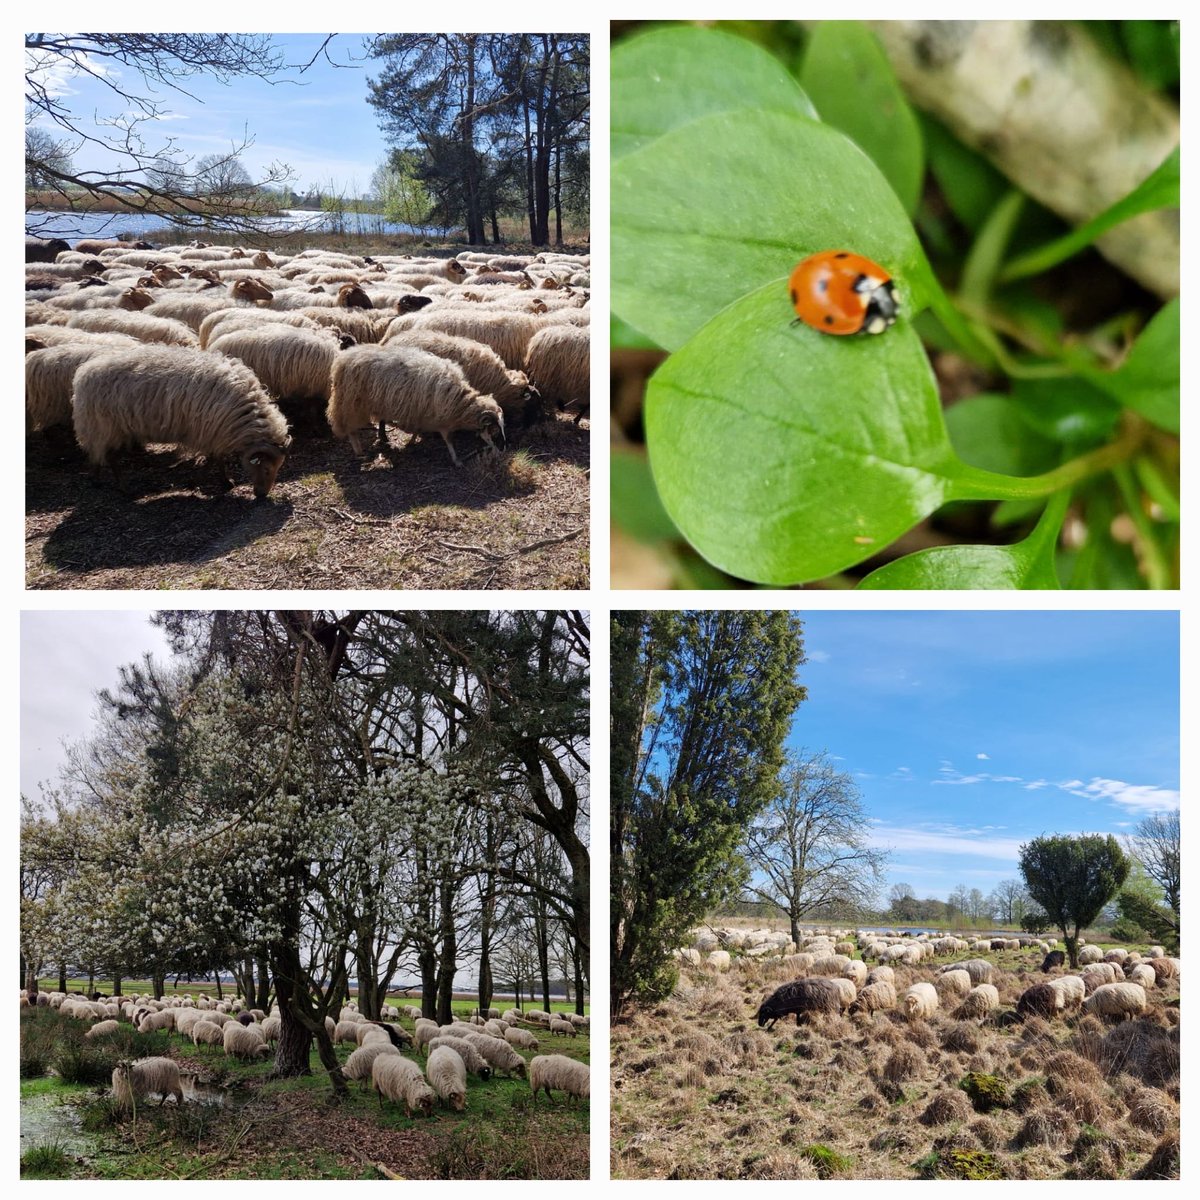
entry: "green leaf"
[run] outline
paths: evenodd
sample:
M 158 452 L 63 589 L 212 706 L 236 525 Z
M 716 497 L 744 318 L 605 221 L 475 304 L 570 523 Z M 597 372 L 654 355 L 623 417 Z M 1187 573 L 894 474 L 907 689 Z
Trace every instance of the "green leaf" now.
M 791 584 L 831 575 L 872 555 L 951 498 L 958 478 L 970 471 L 955 458 L 944 425 L 935 381 L 918 338 L 904 322 L 878 337 L 837 338 L 789 323 L 790 307 L 780 279 L 732 305 L 662 366 L 648 384 L 645 418 L 652 467 L 662 503 L 684 535 L 705 558 L 730 574 L 761 583 Z
M 892 186 L 908 214 L 914 212 L 920 198 L 924 169 L 924 146 L 920 126 L 897 81 L 889 61 L 874 34 L 861 23 L 850 21 L 821 21 L 814 26 L 800 73 L 800 83 L 825 122 L 844 132 L 871 157 Z
M 610 349 L 658 349 L 657 345 L 643 334 L 614 314 L 610 314 Z
M 1178 434 L 1180 429 L 1180 327 L 1179 300 L 1175 299 L 1164 305 L 1142 332 L 1123 364 L 1113 372 L 1088 371 L 1084 378 L 1160 428 Z
M 680 534 L 663 508 L 653 481 L 648 462 L 643 455 L 628 451 L 613 449 L 610 459 L 611 517 L 618 526 L 637 540 L 648 543 L 669 540 L 680 540 Z
M 914 230 L 892 189 L 868 157 L 841 133 L 815 121 L 790 113 L 742 111 L 713 114 L 678 128 L 612 164 L 612 293 L 614 310 L 665 348 L 676 350 L 708 320 L 738 298 L 774 279 L 786 306 L 786 277 L 798 260 L 821 249 L 846 248 L 876 261 L 894 277 L 904 319 L 924 308 L 936 288 Z
M 1005 177 L 980 155 L 964 145 L 937 120 L 925 114 L 922 118 L 925 146 L 931 171 L 952 211 L 969 230 L 975 231 L 980 227 L 1010 186 Z
M 972 545 L 934 548 L 903 557 L 869 574 L 859 585 L 860 590 L 916 589 L 971 590 L 975 589 L 1058 590 L 1060 585 L 1055 566 L 1056 541 L 1067 507 L 1069 493 L 1065 491 L 1056 495 L 1047 506 L 1039 523 L 1025 540 L 1013 546 L 992 546 Z
M 1179 21 L 1124 20 L 1120 22 L 1121 35 L 1134 70 L 1147 85 L 1160 90 L 1180 83 Z
M 950 438 L 956 452 L 967 463 L 986 470 L 1013 475 L 1034 475 L 1058 465 L 1054 444 L 1044 438 L 1031 427 L 1020 408 L 1007 396 L 982 393 L 961 400 L 945 410 L 945 418 Z
M 1109 396 L 1085 380 L 1073 377 L 1048 380 L 1024 379 L 1014 381 L 1011 399 L 1029 425 L 1047 438 L 1071 447 L 1095 444 L 1113 435 L 1121 407 Z
M 657 29 L 623 41 L 613 48 L 611 62 L 611 156 L 613 161 L 656 140 L 671 129 L 711 113 L 745 108 L 795 111 L 814 118 L 816 114 L 800 87 L 778 59 L 745 39 L 716 31 L 684 25 Z
M 1002 273 L 1001 280 L 1008 281 L 1040 273 L 1077 254 L 1110 229 L 1138 215 L 1164 208 L 1177 208 L 1180 204 L 1180 151 L 1178 147 L 1145 180 L 1126 196 L 1080 227 L 1040 248 L 1022 255 L 1010 262 Z

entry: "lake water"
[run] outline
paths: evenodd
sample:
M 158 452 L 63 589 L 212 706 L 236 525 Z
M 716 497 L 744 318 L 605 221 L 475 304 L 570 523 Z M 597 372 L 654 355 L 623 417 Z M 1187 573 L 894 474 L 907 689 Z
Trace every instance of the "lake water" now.
M 159 216 L 136 213 L 63 212 L 29 211 L 25 214 L 26 232 L 45 238 L 61 238 L 73 246 L 79 239 L 99 237 L 114 238 L 119 233 L 133 234 L 134 239 L 176 243 L 199 237 L 203 240 L 232 236 L 220 230 L 178 229 Z M 372 235 L 412 234 L 441 238 L 446 231 L 389 222 L 377 214 L 353 211 L 342 214 L 325 213 L 308 210 L 287 210 L 275 216 L 258 218 L 253 224 L 265 233 L 326 232 L 341 230 L 349 234 Z

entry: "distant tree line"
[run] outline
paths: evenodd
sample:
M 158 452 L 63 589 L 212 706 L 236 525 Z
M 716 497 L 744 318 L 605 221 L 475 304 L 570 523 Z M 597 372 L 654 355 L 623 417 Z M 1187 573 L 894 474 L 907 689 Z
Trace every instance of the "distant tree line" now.
M 501 241 L 500 214 L 523 213 L 533 245 L 562 244 L 564 212 L 586 216 L 589 200 L 589 37 L 575 34 L 387 34 L 371 40 L 367 53 L 382 64 L 380 74 L 369 80 L 369 103 L 377 109 L 381 127 L 393 149 L 375 188 L 382 200 L 407 178 L 419 183 L 429 203 L 424 219 L 437 225 L 461 224 L 472 244 Z M 407 196 L 419 202 L 421 194 L 408 187 Z

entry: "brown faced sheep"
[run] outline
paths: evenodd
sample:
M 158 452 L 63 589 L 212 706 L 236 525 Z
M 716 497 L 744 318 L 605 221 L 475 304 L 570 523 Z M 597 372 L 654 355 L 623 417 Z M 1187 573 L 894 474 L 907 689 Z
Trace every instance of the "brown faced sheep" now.
M 286 422 L 251 370 L 239 362 L 197 350 L 145 346 L 134 350 L 114 350 L 83 365 L 75 375 L 74 416 L 76 437 L 96 468 L 105 464 L 112 449 L 158 441 L 181 444 L 216 461 L 224 484 L 231 486 L 223 462 L 227 456 L 239 456 L 259 498 L 268 496 L 290 443 Z
M 389 422 L 410 433 L 437 432 L 443 437 L 455 467 L 461 465 L 450 438 L 455 430 L 473 430 L 494 447 L 493 438 L 504 436 L 504 417 L 497 402 L 472 388 L 458 365 L 424 351 L 367 345 L 354 347 L 339 355 L 333 367 L 331 396 L 326 414 L 335 436 L 349 438 L 356 452 L 362 453 L 361 433 L 377 421 Z

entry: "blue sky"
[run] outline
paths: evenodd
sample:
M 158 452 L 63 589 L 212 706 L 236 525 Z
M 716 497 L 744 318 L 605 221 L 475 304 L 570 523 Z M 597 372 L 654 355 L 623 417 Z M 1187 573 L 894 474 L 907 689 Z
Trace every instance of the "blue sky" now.
M 944 897 L 960 883 L 989 892 L 1003 879 L 1018 878 L 1018 844 L 1044 833 L 1129 833 L 1141 816 L 1179 806 L 1179 647 L 1177 614 L 1166 612 L 807 612 L 802 613 L 808 662 L 800 671 L 810 695 L 796 715 L 788 747 L 827 752 L 855 779 L 871 823 L 872 841 L 893 851 L 886 885 L 908 882 L 920 897 Z
M 241 156 L 252 178 L 261 178 L 272 162 L 286 162 L 296 173 L 295 190 L 332 181 L 341 190 L 354 194 L 366 192 L 373 170 L 386 156 L 388 149 L 379 130 L 375 110 L 366 103 L 367 77 L 379 75 L 379 61 L 364 62 L 364 34 L 338 34 L 327 53 L 341 68 L 330 65 L 323 56 L 301 76 L 296 70 L 281 73 L 293 82 L 270 84 L 251 78 L 235 79 L 224 85 L 203 74 L 180 82 L 192 96 L 159 85 L 153 96 L 166 110 L 162 119 L 141 126 L 146 147 L 155 151 L 172 137 L 180 151 L 197 159 L 209 153 L 227 153 L 251 135 L 255 141 Z M 111 117 L 121 112 L 122 102 L 108 87 L 84 74 L 59 72 L 52 87 L 75 116 L 89 119 L 80 128 L 88 129 L 92 113 Z M 326 35 L 291 33 L 272 36 L 287 64 L 307 64 Z M 93 69 L 119 75 L 117 82 L 138 96 L 151 94 L 133 68 L 92 60 Z M 77 169 L 112 169 L 112 157 L 86 145 L 73 155 Z M 100 132 L 111 138 L 112 129 Z

